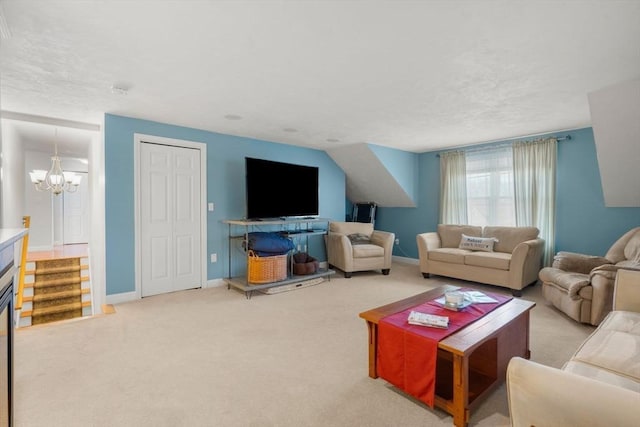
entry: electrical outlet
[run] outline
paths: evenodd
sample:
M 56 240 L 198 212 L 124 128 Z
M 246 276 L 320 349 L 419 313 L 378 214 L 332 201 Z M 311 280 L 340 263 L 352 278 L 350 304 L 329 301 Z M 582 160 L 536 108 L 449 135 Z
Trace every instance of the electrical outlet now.
M 217 261 L 217 255 L 216 253 L 212 253 L 211 256 L 211 263 L 216 263 Z
M 400 244 L 400 240 L 401 239 L 397 238 L 395 240 L 395 245 L 399 245 Z

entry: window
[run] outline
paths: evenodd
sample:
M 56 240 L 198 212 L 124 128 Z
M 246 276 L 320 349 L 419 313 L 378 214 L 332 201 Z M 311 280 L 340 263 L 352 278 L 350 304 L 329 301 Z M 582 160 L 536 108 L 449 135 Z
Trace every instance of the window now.
M 471 151 L 466 153 L 466 176 L 468 223 L 472 225 L 481 226 L 491 225 L 510 226 L 516 226 L 514 191 L 512 150 L 510 146 L 501 148 L 478 151 Z

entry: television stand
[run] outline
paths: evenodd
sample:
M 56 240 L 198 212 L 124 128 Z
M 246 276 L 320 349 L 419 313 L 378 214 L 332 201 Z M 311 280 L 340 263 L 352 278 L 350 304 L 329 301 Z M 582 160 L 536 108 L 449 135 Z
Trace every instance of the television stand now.
M 320 278 L 329 278 L 336 272 L 330 269 L 319 269 L 316 273 L 302 276 L 293 275 L 292 260 L 289 259 L 287 271 L 288 275 L 284 280 L 266 283 L 253 284 L 248 282 L 248 271 L 246 271 L 246 261 L 244 262 L 245 270 L 243 274 L 235 275 L 233 265 L 234 242 L 241 241 L 248 242 L 248 235 L 256 226 L 261 227 L 269 225 L 276 228 L 270 231 L 279 232 L 293 239 L 304 239 L 305 245 L 308 249 L 308 239 L 312 236 L 324 236 L 328 231 L 328 224 L 331 219 L 313 217 L 312 218 L 279 219 L 223 220 L 229 227 L 228 243 L 228 275 L 226 279 L 228 290 L 232 287 L 245 293 L 246 298 L 250 299 L 254 291 L 263 291 L 271 288 L 283 286 L 296 287 L 302 287 Z M 317 224 L 324 224 L 322 229 Z

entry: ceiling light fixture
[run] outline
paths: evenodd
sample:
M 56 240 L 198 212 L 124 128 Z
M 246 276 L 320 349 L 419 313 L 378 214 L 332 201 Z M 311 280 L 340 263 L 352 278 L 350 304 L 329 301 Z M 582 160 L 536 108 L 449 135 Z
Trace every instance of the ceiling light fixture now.
M 339 139 L 333 138 L 329 138 L 325 140 L 328 142 L 335 143 L 336 143 L 340 141 Z
M 53 158 L 51 156 L 52 164 L 49 171 L 43 170 L 34 170 L 29 173 L 31 181 L 37 191 L 50 191 L 55 195 L 61 194 L 64 191 L 71 193 L 76 192 L 83 176 L 67 171 L 63 171 L 57 149 L 57 143 L 54 143 L 55 150 Z M 57 136 L 57 128 L 56 130 L 56 138 Z
M 282 129 L 284 132 L 293 133 L 297 132 L 297 129 L 293 128 L 284 128 Z
M 112 85 L 111 88 L 111 92 L 114 94 L 123 96 L 128 94 L 128 89 L 124 87 L 115 85 Z

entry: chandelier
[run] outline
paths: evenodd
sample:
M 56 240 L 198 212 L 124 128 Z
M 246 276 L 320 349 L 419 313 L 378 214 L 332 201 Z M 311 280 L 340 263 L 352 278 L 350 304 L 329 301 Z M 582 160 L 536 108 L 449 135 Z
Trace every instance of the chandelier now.
M 51 157 L 52 163 L 51 167 L 49 171 L 43 170 L 34 170 L 29 173 L 31 181 L 34 185 L 37 191 L 50 191 L 55 195 L 61 194 L 64 191 L 71 193 L 76 192 L 83 176 L 67 171 L 63 171 L 61 165 L 57 150 L 57 144 L 55 144 L 55 155 Z

